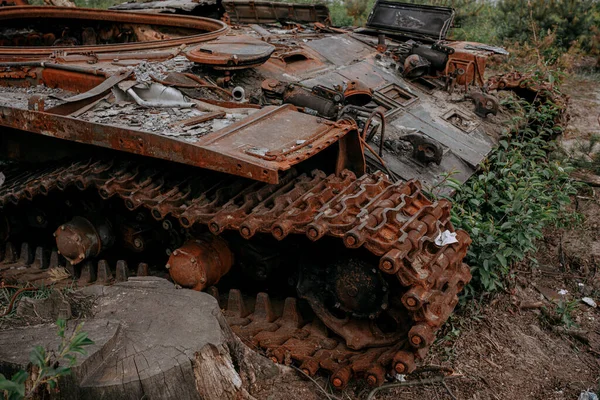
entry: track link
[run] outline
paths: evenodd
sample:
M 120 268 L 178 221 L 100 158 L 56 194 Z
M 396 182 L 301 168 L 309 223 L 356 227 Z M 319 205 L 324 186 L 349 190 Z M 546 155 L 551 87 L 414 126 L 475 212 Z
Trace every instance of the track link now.
M 362 247 L 379 257 L 379 270 L 389 279 L 396 279 L 402 288 L 390 294 L 389 309 L 384 311 L 401 325 L 395 332 L 384 332 L 372 320 L 340 319 L 311 303 L 316 313 L 328 327 L 346 340 L 330 339 L 324 326 L 318 321 L 304 325 L 296 309 L 295 299 L 287 299 L 280 316 L 274 315 L 267 294 L 259 294 L 252 314 L 235 290 L 229 297 L 226 315 L 233 328 L 246 342 L 262 348 L 276 361 L 288 363 L 296 360 L 310 376 L 321 369 L 331 373 L 333 386 L 341 388 L 354 376 L 365 376 L 371 386 L 383 383 L 386 372 L 409 373 L 415 369 L 415 359 L 424 356 L 435 337 L 435 332 L 447 319 L 458 301 L 457 295 L 471 278 L 469 268 L 462 262 L 471 240 L 464 231 L 456 231 L 456 243 L 437 247 L 434 240 L 444 231 L 455 232 L 450 220 L 450 203 L 445 200 L 431 203 L 421 191 L 418 182 L 391 183 L 383 173 L 368 174 L 358 178 L 348 170 L 337 176 L 316 170 L 307 175 L 290 169 L 277 184 L 268 184 L 186 167 L 164 168 L 153 162 L 143 164 L 130 160 L 85 160 L 75 162 L 49 164 L 25 171 L 10 168 L 5 171 L 6 181 L 0 190 L 0 206 L 14 204 L 72 186 L 82 190 L 95 187 L 102 198 L 120 197 L 130 211 L 145 206 L 156 220 L 174 216 L 186 229 L 200 223 L 217 235 L 226 230 L 237 230 L 242 237 L 249 239 L 258 233 L 269 233 L 279 241 L 291 234 L 303 234 L 314 242 L 328 235 L 341 239 L 346 247 L 353 249 Z

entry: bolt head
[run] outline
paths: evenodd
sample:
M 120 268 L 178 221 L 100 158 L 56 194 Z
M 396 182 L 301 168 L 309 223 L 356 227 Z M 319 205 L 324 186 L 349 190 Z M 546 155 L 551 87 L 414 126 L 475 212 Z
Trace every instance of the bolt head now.
M 418 346 L 419 345 L 421 344 L 422 340 L 423 339 L 419 336 L 415 335 L 416 336 L 411 337 L 411 339 L 410 339 L 413 344 Z
M 389 271 L 393 269 L 393 265 L 391 261 L 387 260 L 386 260 L 382 262 L 382 268 L 387 271 Z
M 377 383 L 377 378 L 373 375 L 369 375 L 367 378 L 367 383 L 371 386 L 375 386 Z
M 395 371 L 399 374 L 403 374 L 406 370 L 406 368 L 404 364 L 399 362 L 394 366 Z

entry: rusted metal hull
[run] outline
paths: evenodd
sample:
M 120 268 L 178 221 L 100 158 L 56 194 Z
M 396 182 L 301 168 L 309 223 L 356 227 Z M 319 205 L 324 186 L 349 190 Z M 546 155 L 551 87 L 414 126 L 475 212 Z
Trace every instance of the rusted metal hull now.
M 10 34 L 0 46 L 0 143 L 5 157 L 53 160 L 27 169 L 5 169 L 7 180 L 0 190 L 0 209 L 11 214 L 0 218 L 0 238 L 17 238 L 18 217 L 30 224 L 30 201 L 42 209 L 39 220 L 52 227 L 59 248 L 82 284 L 112 281 L 106 263 L 94 264 L 107 254 L 126 252 L 133 258 L 155 256 L 161 270 L 182 286 L 216 293 L 215 284 L 232 288 L 231 279 L 256 291 L 259 285 L 300 298 L 286 299 L 283 312 L 277 315 L 264 292 L 248 304 L 235 289 L 229 296 L 226 316 L 238 334 L 279 362 L 296 362 L 307 374 L 329 371 L 334 387 L 343 388 L 352 377 L 365 377 L 370 385 L 382 384 L 387 373 L 410 373 L 434 341 L 435 334 L 456 306 L 459 292 L 470 279 L 469 269 L 463 262 L 470 240 L 465 232 L 455 231 L 450 221 L 450 202 L 428 200 L 415 176 L 431 185 L 443 172 L 458 171 L 457 180 L 467 180 L 492 147 L 482 123 L 459 103 L 445 102 L 440 89 L 461 90 L 480 84 L 487 52 L 444 43 L 422 46 L 328 28 L 328 10 L 322 6 L 224 1 L 233 23 L 278 21 L 282 27 L 235 27 L 244 33 L 224 36 L 230 29 L 221 22 L 204 18 L 43 7 L 0 9 L 0 19 L 9 23 L 27 15 L 28 29 Z M 412 56 L 425 59 L 418 80 L 408 76 L 400 66 Z M 60 209 L 54 222 L 48 222 L 53 205 L 79 203 L 77 212 Z M 473 96 L 480 116 L 488 116 L 490 98 Z M 300 300 L 310 314 L 305 322 L 295 306 Z M 122 262 L 116 272 L 122 281 L 129 273 Z M 456 236 L 456 242 L 440 242 L 441 234 Z M 309 26 L 287 21 L 316 21 Z
M 357 135 L 356 127 L 351 124 L 342 124 L 332 123 L 309 115 L 296 112 L 293 106 L 287 105 L 277 108 L 266 108 L 256 113 L 250 118 L 203 137 L 196 143 L 188 143 L 151 133 L 79 120 L 71 117 L 5 107 L 0 107 L 0 125 L 66 140 L 108 148 L 140 155 L 169 160 L 266 182 L 277 183 L 279 178 L 279 172 L 287 170 L 292 166 L 311 157 L 347 135 Z M 302 134 L 286 129 L 287 124 L 296 124 L 304 127 Z M 243 147 L 239 145 L 239 137 L 243 137 Z M 301 140 L 305 141 L 300 145 L 296 144 Z M 268 149 L 264 143 L 271 143 Z

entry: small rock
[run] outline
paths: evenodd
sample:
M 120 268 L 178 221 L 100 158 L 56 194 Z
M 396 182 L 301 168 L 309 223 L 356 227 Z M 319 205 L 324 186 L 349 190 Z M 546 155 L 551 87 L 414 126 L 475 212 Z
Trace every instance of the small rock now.
M 591 307 L 596 308 L 597 306 L 596 302 L 591 298 L 589 297 L 584 297 L 583 299 L 582 297 L 582 302 L 583 302 Z
M 598 396 L 594 393 L 586 390 L 587 391 L 582 392 L 579 397 L 578 400 L 598 400 Z

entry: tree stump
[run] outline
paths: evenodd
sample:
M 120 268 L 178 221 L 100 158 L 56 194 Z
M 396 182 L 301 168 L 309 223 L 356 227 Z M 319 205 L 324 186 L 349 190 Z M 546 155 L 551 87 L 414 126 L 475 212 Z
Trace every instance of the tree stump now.
M 79 356 L 72 374 L 60 380 L 58 393 L 52 394 L 53 398 L 70 399 L 253 399 L 251 392 L 263 392 L 265 383 L 272 386 L 274 381 L 286 379 L 286 369 L 253 352 L 242 343 L 230 329 L 215 299 L 206 293 L 176 289 L 173 284 L 161 278 L 144 277 L 111 286 L 92 286 L 85 288 L 82 292 L 95 296 L 94 317 L 86 320 L 83 329 L 96 344 L 89 346 L 87 356 Z M 32 327 L 18 328 L 0 331 L 0 365 L 5 370 L 27 366 L 29 351 L 38 344 L 54 350 L 59 342 L 54 324 L 45 324 Z M 70 321 L 69 328 L 73 330 L 79 321 Z

